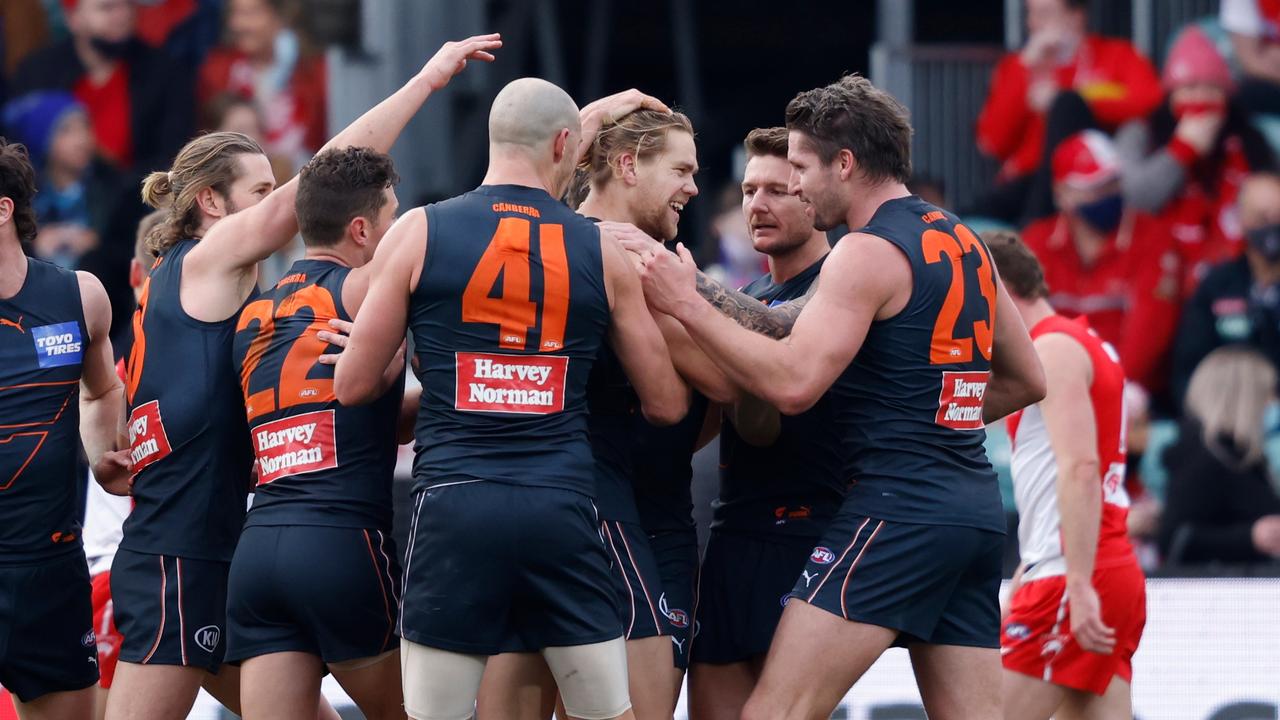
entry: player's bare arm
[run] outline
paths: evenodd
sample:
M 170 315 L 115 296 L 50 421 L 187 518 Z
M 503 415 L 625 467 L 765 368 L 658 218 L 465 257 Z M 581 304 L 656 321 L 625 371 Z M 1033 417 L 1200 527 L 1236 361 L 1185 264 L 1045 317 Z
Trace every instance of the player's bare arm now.
M 1025 326 L 1003 284 L 997 277 L 997 302 L 990 377 L 983 399 L 983 422 L 989 424 L 1022 408 L 1039 401 L 1045 396 L 1045 374 Z
M 1081 646 L 1091 652 L 1108 654 L 1115 648 L 1115 631 L 1102 622 L 1099 597 L 1092 584 L 1102 511 L 1102 497 L 1098 485 L 1100 473 L 1094 408 L 1091 400 L 1092 364 L 1085 348 L 1066 334 L 1051 333 L 1036 339 L 1033 344 L 1049 380 L 1046 394 L 1039 406 L 1050 440 L 1057 468 L 1057 493 L 1063 551 L 1067 566 L 1067 593 L 1071 603 L 1071 629 Z
M 783 338 L 790 334 L 802 310 L 817 291 L 818 283 L 814 283 L 802 297 L 771 307 L 746 294 L 723 285 L 699 271 L 697 275 L 697 292 L 720 311 L 746 329 L 777 339 Z
M 611 306 L 609 341 L 639 397 L 643 414 L 648 421 L 656 425 L 671 425 L 683 419 L 689 408 L 690 396 L 688 387 L 674 367 L 667 345 L 646 304 L 639 277 L 616 240 L 606 232 L 601 232 L 602 255 L 607 289 Z
M 787 414 L 799 414 L 813 405 L 855 357 L 874 319 L 897 312 L 910 296 L 910 268 L 905 257 L 887 241 L 870 235 L 852 234 L 833 250 L 819 276 L 818 290 L 798 318 L 790 336 L 783 342 L 741 327 L 699 295 L 696 288 L 696 270 L 688 250 L 678 245 L 678 256 L 665 252 L 652 253 L 647 260 L 643 279 L 647 298 L 654 307 L 677 318 L 699 345 L 735 384 Z
M 349 406 L 375 400 L 385 388 L 383 384 L 385 371 L 404 344 L 410 296 L 419 279 L 426 250 L 427 222 L 425 210 L 417 208 L 402 216 L 387 232 L 374 255 L 372 279 L 368 293 L 353 326 L 347 346 L 338 359 L 335 372 L 334 391 L 338 401 Z
M 287 244 L 298 231 L 295 209 L 297 182 L 295 178 L 273 191 L 270 187 L 254 187 L 253 192 L 266 195 L 261 202 L 240 212 L 227 215 L 212 226 L 184 262 L 184 277 L 198 278 L 197 283 L 208 286 L 209 290 L 192 299 L 191 307 L 202 307 L 202 312 L 220 318 L 235 312 L 256 281 L 256 264 Z M 352 146 L 366 146 L 385 153 L 430 95 L 446 86 L 453 76 L 465 68 L 469 60 L 493 61 L 491 52 L 502 44 L 498 34 L 471 37 L 463 41 L 446 43 L 413 78 L 393 94 L 365 113 L 326 143 L 322 150 Z M 240 291 L 235 298 L 220 298 L 228 282 L 236 282 Z
M 129 493 L 130 473 L 128 450 L 115 450 L 124 414 L 123 386 L 116 373 L 110 341 L 108 335 L 111 322 L 111 307 L 103 285 L 94 275 L 82 271 L 77 273 L 89 341 L 83 356 L 80 399 L 80 435 L 86 454 L 96 479 L 112 494 L 125 495 Z
M 780 339 L 789 335 L 801 311 L 817 290 L 816 281 L 803 296 L 794 300 L 771 307 L 744 293 L 724 286 L 699 270 L 696 275 L 696 285 L 698 293 L 715 307 L 747 329 L 773 338 Z M 629 224 L 617 223 L 607 223 L 611 227 L 618 224 L 631 228 L 635 232 L 620 232 L 617 237 L 626 250 L 645 256 L 663 249 L 660 243 Z

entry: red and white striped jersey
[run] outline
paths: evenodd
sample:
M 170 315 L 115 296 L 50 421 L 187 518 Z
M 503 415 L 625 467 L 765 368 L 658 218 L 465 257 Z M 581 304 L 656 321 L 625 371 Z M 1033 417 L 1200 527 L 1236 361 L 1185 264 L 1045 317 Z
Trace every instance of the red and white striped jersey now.
M 1088 354 L 1093 368 L 1093 378 L 1089 393 L 1094 413 L 1103 504 L 1095 568 L 1102 568 L 1136 561 L 1127 533 L 1129 498 L 1125 489 L 1126 421 L 1123 397 L 1125 378 L 1117 353 L 1090 328 L 1084 318 L 1070 319 L 1054 314 L 1038 323 L 1030 330 L 1033 339 L 1052 333 L 1068 335 L 1082 345 Z M 1062 548 L 1057 488 L 1058 467 L 1040 407 L 1037 403 L 1010 416 L 1007 422 L 1013 449 L 1011 466 L 1016 504 L 1020 517 L 1018 534 L 1022 561 L 1026 566 L 1024 581 L 1065 574 L 1066 566 Z

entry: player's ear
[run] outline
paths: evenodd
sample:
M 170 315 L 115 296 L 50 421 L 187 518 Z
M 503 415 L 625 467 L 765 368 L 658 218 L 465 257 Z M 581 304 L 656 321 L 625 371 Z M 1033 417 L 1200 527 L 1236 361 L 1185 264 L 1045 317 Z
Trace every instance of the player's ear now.
M 556 136 L 553 145 L 553 161 L 558 164 L 562 161 L 568 149 L 569 138 L 571 133 L 568 128 L 562 128 Z
M 146 276 L 146 270 L 137 258 L 131 258 L 130 263 L 128 281 L 130 288 L 139 288 L 143 283 Z
M 836 159 L 841 180 L 848 180 L 853 174 L 856 168 L 856 159 L 850 150 L 843 148 L 837 152 Z
M 195 199 L 196 204 L 203 213 L 210 216 L 220 218 L 226 215 L 225 198 L 219 193 L 211 187 L 206 187 L 197 192 Z
M 14 205 L 12 198 L 6 197 L 0 197 L 0 224 L 9 222 L 13 219 Z
M 636 156 L 632 153 L 628 152 L 622 154 L 618 157 L 617 164 L 615 168 L 615 175 L 619 176 L 626 184 L 633 186 L 638 184 Z
M 364 247 L 369 243 L 370 237 L 371 224 L 367 219 L 362 216 L 356 216 L 348 223 L 347 230 L 347 236 L 351 238 L 359 247 Z

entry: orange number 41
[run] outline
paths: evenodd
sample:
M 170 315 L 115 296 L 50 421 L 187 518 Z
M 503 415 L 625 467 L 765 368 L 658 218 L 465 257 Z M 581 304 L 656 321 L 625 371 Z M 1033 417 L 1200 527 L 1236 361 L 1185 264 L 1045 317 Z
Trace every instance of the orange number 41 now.
M 528 333 L 538 324 L 537 304 L 530 300 L 531 260 L 530 256 L 531 222 L 523 218 L 505 217 L 500 220 L 494 236 L 479 261 L 462 295 L 462 318 L 463 322 L 491 324 L 499 326 L 499 347 L 520 350 L 526 349 Z M 563 349 L 569 302 L 569 274 L 562 224 L 543 224 L 538 227 L 544 278 L 539 353 Z M 497 298 L 490 295 L 500 275 L 502 279 L 501 293 Z

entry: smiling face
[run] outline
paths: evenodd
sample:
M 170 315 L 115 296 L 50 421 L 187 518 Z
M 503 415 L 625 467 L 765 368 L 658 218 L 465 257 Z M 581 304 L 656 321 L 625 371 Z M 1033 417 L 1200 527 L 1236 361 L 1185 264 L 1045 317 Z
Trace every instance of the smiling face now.
M 811 207 L 789 190 L 791 167 L 786 158 L 770 155 L 757 155 L 749 159 L 744 170 L 742 206 L 755 250 L 768 255 L 780 255 L 803 245 L 813 233 L 813 219 Z
M 667 130 L 666 145 L 662 152 L 638 161 L 635 167 L 635 185 L 629 196 L 637 227 L 659 240 L 667 241 L 676 238 L 680 217 L 687 202 L 699 193 L 694 177 L 698 170 L 696 150 L 693 136 L 682 130 Z

